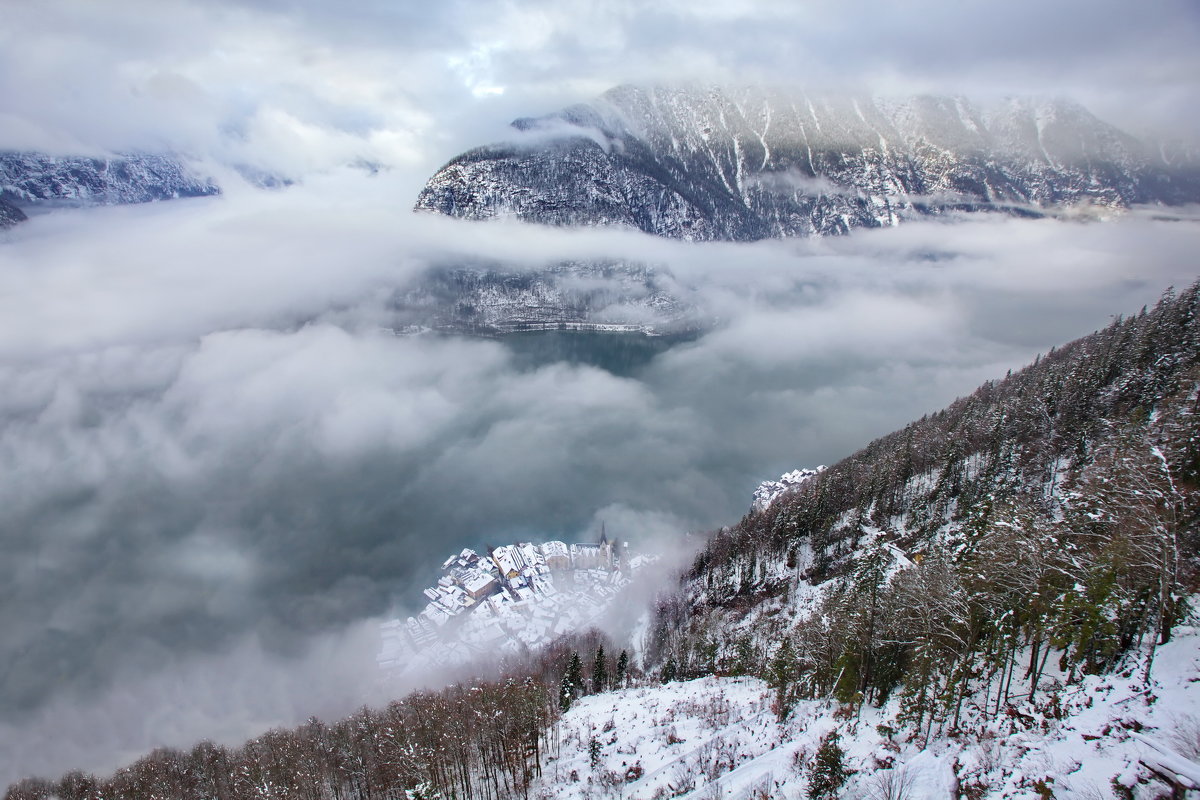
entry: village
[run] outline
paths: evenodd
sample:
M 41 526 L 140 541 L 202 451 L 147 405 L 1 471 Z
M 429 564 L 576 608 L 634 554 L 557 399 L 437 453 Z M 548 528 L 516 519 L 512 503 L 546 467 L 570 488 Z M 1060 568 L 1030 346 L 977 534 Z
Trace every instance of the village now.
M 657 558 L 642 554 L 630 556 L 628 543 L 611 540 L 603 530 L 598 542 L 568 544 L 557 539 L 539 544 L 524 542 L 488 549 L 486 556 L 467 548 L 445 560 L 437 583 L 423 591 L 428 604 L 415 616 L 387 621 L 381 625 L 382 645 L 377 661 L 384 671 L 393 675 L 414 674 L 431 667 L 449 667 L 464 664 L 485 653 L 494 658 L 545 645 L 562 634 L 595 625 L 621 590 L 630 584 L 634 572 Z

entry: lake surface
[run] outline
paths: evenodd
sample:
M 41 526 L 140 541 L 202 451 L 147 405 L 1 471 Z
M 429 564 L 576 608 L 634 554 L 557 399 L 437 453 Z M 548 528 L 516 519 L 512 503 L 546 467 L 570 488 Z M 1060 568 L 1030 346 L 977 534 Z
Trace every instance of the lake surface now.
M 637 332 L 560 331 L 549 330 L 511 333 L 500 337 L 499 341 L 513 353 L 516 366 L 520 369 L 529 370 L 559 362 L 597 367 L 620 377 L 636 377 L 658 356 L 677 346 L 696 341 L 702 333 L 694 331 L 665 335 L 649 335 Z

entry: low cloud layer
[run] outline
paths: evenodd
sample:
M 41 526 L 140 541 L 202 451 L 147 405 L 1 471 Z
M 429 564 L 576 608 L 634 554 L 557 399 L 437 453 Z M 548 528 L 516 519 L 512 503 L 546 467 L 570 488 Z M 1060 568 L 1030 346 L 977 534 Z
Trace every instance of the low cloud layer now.
M 795 467 L 827 463 L 1056 345 L 1153 301 L 1167 285 L 1192 282 L 1200 226 L 1136 213 L 1103 225 L 984 217 L 958 223 L 928 222 L 836 239 L 699 246 L 613 231 L 571 231 L 415 217 L 388 205 L 400 179 L 349 171 L 277 193 L 248 192 L 150 207 L 67 211 L 41 216 L 7 234 L 0 253 L 0 511 L 0 631 L 0 781 L 77 766 L 104 770 L 151 746 L 213 736 L 230 740 L 313 713 L 333 715 L 400 688 L 370 686 L 373 619 L 410 603 L 442 557 L 463 546 L 581 535 L 604 522 L 615 535 L 641 543 L 730 523 L 747 510 L 755 483 Z M 490 258 L 521 268 L 601 256 L 645 261 L 666 270 L 718 324 L 696 341 L 672 347 L 630 377 L 554 360 L 531 363 L 498 341 L 385 335 L 387 298 L 430 263 Z

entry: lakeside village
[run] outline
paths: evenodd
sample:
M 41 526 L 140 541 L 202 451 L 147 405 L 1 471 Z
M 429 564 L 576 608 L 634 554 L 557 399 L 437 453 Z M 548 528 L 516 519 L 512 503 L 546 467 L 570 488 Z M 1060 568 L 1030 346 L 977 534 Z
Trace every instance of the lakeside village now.
M 451 667 L 465 664 L 482 654 L 494 658 L 545 645 L 564 633 L 585 629 L 599 621 L 620 591 L 631 583 L 635 571 L 659 559 L 649 554 L 631 555 L 627 542 L 610 541 L 603 528 L 598 542 L 568 544 L 559 540 L 536 544 L 525 542 L 489 549 L 485 556 L 467 548 L 445 560 L 441 568 L 442 574 L 435 585 L 423 591 L 428 603 L 418 615 L 382 623 L 382 646 L 377 661 L 384 671 L 398 677 L 410 672 L 415 674 L 432 667 Z

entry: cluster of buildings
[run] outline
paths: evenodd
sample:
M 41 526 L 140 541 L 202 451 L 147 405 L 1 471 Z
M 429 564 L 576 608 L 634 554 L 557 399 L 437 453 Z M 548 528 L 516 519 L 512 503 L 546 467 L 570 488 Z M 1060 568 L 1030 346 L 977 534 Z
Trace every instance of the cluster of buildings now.
M 603 531 L 599 542 L 568 544 L 558 540 L 537 544 L 525 542 L 489 549 L 485 556 L 467 548 L 444 561 L 437 583 L 423 591 L 428 602 L 420 613 L 403 621 L 396 619 L 383 624 L 383 646 L 377 661 L 385 670 L 398 671 L 464 663 L 479 654 L 500 655 L 546 644 L 562 634 L 593 624 L 648 557 L 630 557 L 627 545 L 610 540 Z

